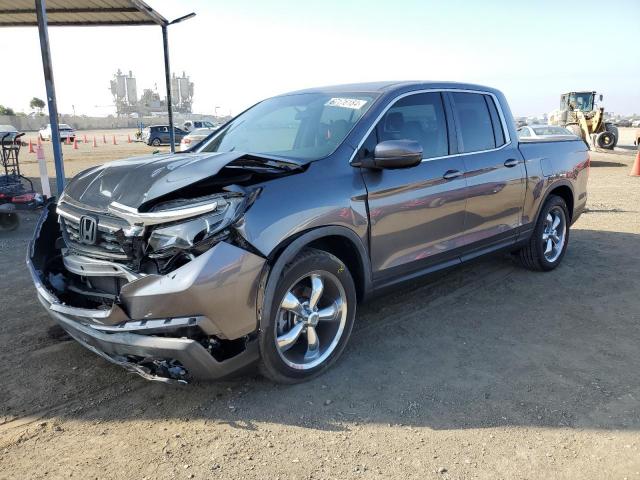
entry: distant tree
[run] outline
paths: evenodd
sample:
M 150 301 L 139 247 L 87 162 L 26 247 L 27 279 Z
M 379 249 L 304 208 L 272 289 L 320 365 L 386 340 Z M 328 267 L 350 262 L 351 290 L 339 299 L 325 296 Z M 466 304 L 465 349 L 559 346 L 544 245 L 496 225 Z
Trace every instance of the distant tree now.
M 45 102 L 41 99 L 36 97 L 33 97 L 30 102 L 30 108 L 33 109 L 37 110 L 39 114 L 42 114 L 42 110 L 43 110 L 45 106 Z
M 2 105 L 0 105 L 0 115 L 13 116 L 15 116 L 15 113 L 13 109 L 9 107 L 6 107 Z

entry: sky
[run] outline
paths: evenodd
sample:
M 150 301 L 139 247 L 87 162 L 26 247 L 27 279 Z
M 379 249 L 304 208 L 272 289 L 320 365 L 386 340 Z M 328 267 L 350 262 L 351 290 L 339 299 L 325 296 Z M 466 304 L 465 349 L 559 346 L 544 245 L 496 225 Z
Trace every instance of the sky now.
M 293 90 L 323 85 L 378 80 L 451 80 L 489 85 L 505 92 L 515 116 L 539 115 L 557 108 L 561 92 L 576 90 L 595 90 L 603 94 L 605 110 L 619 114 L 640 113 L 640 64 L 638 60 L 640 0 L 595 1 L 467 1 L 395 0 L 391 1 L 331 0 L 233 0 L 146 0 L 169 20 L 193 11 L 195 18 L 169 27 L 171 70 L 179 74 L 184 70 L 195 84 L 193 112 L 202 113 L 236 114 L 261 99 Z M 156 85 L 160 94 L 165 95 L 160 27 L 50 27 L 50 40 L 59 112 L 102 116 L 116 113 L 108 83 L 117 69 L 134 72 L 139 93 Z M 0 77 L 0 104 L 28 113 L 31 97 L 46 98 L 37 28 L 4 28 L 0 30 L 0 49 L 5 60 Z M 8 53 L 19 62 L 6 69 Z

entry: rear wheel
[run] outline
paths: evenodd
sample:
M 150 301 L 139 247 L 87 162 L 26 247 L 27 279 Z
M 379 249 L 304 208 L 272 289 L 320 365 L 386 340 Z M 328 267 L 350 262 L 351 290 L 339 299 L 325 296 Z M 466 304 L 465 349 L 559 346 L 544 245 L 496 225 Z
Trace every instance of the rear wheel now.
M 527 245 L 518 252 L 521 263 L 528 269 L 538 271 L 548 271 L 557 267 L 564 256 L 568 244 L 569 234 L 569 216 L 565 201 L 559 196 L 551 195 L 544 204 L 532 235 Z
M 608 131 L 597 134 L 595 141 L 596 145 L 600 148 L 605 149 L 613 149 L 615 145 L 616 141 L 615 137 L 613 133 Z
M 605 130 L 613 134 L 615 139 L 613 143 L 614 147 L 617 145 L 617 142 L 619 138 L 619 132 L 618 127 L 612 124 L 608 123 L 606 124 L 605 125 Z
M 348 342 L 355 318 L 356 298 L 354 282 L 346 266 L 336 257 L 322 250 L 306 249 L 286 266 L 276 286 L 271 312 L 260 333 L 259 341 L 261 356 L 260 370 L 267 378 L 280 383 L 296 383 L 310 379 L 327 369 L 340 355 Z

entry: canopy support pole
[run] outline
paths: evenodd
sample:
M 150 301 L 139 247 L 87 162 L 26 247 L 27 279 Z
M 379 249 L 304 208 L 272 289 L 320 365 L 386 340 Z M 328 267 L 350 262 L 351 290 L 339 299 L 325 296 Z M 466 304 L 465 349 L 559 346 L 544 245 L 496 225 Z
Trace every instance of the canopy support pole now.
M 164 57 L 165 75 L 167 98 L 167 106 L 169 129 L 169 139 L 171 152 L 175 154 L 175 134 L 173 118 L 171 83 L 168 40 L 168 25 L 164 24 L 161 26 L 162 30 Z
M 35 5 L 39 34 L 45 84 L 51 130 L 51 140 L 53 148 L 54 159 L 56 175 L 56 183 L 58 196 L 62 193 L 65 183 L 65 178 L 62 149 L 60 141 L 57 106 L 55 88 L 49 43 L 47 17 L 45 0 L 35 0 Z

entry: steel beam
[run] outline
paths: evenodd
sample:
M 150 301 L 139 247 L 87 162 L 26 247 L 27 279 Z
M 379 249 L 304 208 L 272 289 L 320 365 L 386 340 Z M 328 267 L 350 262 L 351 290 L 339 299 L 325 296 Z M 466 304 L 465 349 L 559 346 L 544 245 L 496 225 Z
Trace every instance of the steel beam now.
M 65 177 L 62 150 L 60 140 L 58 121 L 58 115 L 55 88 L 49 43 L 46 6 L 45 0 L 35 0 L 35 5 L 38 25 L 44 76 L 51 129 L 51 140 L 53 148 L 54 159 L 56 174 L 56 183 L 58 196 L 62 193 L 65 183 Z
M 171 80 L 169 56 L 168 37 L 168 25 L 164 24 L 161 26 L 163 38 L 164 61 L 167 98 L 167 107 L 169 127 L 169 137 L 171 152 L 175 154 L 175 133 L 173 119 L 172 97 L 171 86 Z
M 117 13 L 139 13 L 140 9 L 133 7 L 113 8 L 107 7 L 105 8 L 51 8 L 47 10 L 48 14 L 62 14 L 85 13 L 98 13 L 102 14 Z M 0 9 L 0 14 L 34 14 L 33 10 L 26 8 L 21 9 L 6 9 L 4 10 Z

